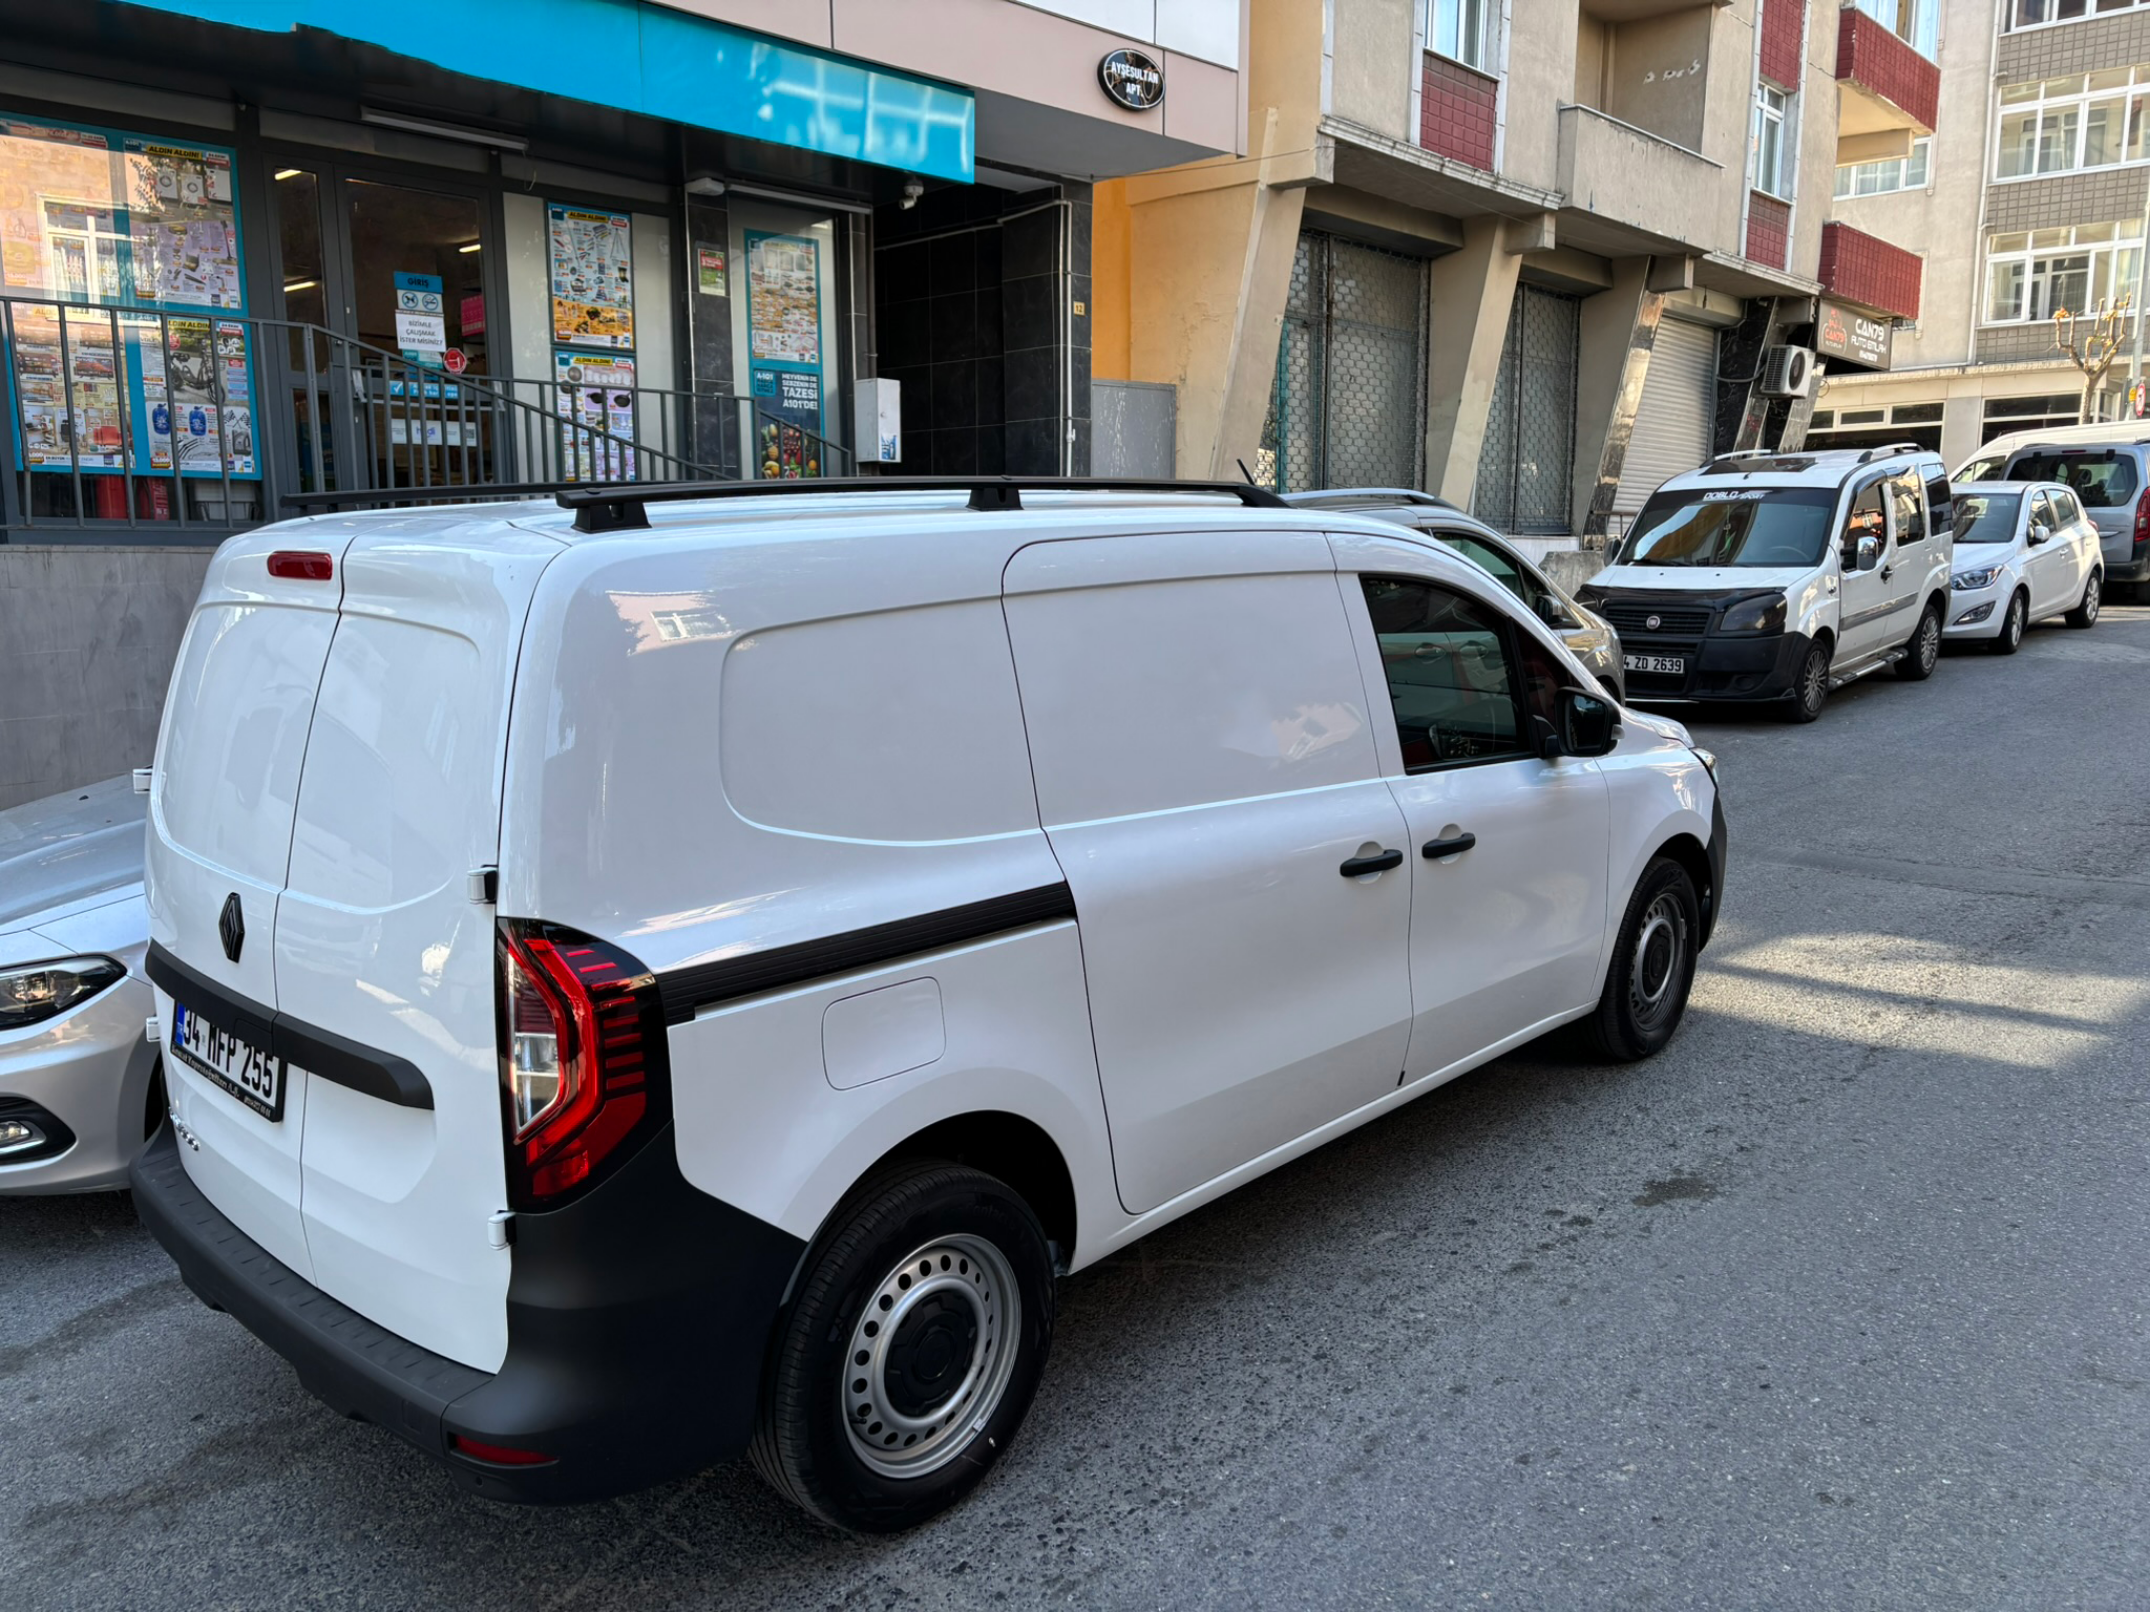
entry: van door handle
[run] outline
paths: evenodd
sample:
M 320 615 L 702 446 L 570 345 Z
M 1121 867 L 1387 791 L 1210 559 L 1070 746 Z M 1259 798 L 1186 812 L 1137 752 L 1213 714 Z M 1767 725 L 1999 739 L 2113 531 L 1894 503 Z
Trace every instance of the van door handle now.
M 1427 859 L 1436 859 L 1470 850 L 1476 843 L 1476 835 L 1470 832 L 1463 832 L 1452 838 L 1429 841 L 1422 847 L 1422 856 Z
M 1344 861 L 1339 868 L 1340 874 L 1347 878 L 1356 878 L 1387 871 L 1399 866 L 1403 860 L 1403 851 L 1394 849 L 1386 849 L 1371 855 L 1351 858 Z
M 1880 573 L 1880 577 L 1884 584 L 1893 578 L 1895 568 L 1894 564 L 1882 567 Z

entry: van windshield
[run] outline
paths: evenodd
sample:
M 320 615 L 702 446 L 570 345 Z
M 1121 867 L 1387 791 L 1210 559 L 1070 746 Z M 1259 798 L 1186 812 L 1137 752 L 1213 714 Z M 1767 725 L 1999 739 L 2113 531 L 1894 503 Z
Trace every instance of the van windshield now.
M 2006 472 L 2007 481 L 2051 481 L 2063 483 L 2075 491 L 2083 504 L 2090 508 L 2119 508 L 2130 504 L 2139 484 L 2130 455 L 2105 448 L 2074 452 L 2027 453 L 2016 457 Z
M 1837 491 L 1826 486 L 1660 491 L 1647 500 L 1624 542 L 1618 563 L 1660 566 L 1755 567 L 1809 567 L 1819 564 L 1825 552 Z
M 1957 493 L 1954 509 L 1954 541 L 1958 544 L 2008 543 L 2013 540 L 2022 495 L 2015 492 L 1980 493 Z

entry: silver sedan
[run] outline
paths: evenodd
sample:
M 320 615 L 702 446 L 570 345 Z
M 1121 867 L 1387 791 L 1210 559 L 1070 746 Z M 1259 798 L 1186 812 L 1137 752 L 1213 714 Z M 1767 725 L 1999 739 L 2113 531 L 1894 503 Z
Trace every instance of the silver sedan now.
M 0 811 L 0 1195 L 92 1191 L 124 1187 L 129 1163 L 164 1114 L 158 1047 L 145 1032 L 154 999 L 141 967 L 148 934 L 142 888 L 145 800 L 122 778 Z

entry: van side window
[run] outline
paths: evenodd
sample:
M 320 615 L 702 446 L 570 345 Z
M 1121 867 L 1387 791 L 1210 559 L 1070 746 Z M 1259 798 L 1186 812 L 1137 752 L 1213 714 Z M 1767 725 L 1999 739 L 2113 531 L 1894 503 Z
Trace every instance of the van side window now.
M 1872 536 L 1885 548 L 1887 535 L 1883 482 L 1877 480 L 1858 490 L 1851 501 L 1844 534 L 1847 552 L 1861 537 Z
M 1929 478 L 1924 486 L 1932 529 L 1938 531 L 1953 529 L 1953 501 L 1951 483 L 1944 473 Z
M 2127 450 L 2095 449 L 2020 454 L 2010 463 L 2005 476 L 2012 481 L 2050 481 L 2062 483 L 2077 493 L 2082 503 L 2093 508 L 2122 508 L 2132 503 L 2140 484 L 2132 458 Z
M 1370 576 L 1361 579 L 1379 648 L 1407 773 L 1460 764 L 1510 759 L 1531 753 L 1523 734 L 1521 690 L 1507 626 L 1491 608 L 1448 589 L 1417 580 Z
M 1889 479 L 1887 486 L 1894 506 L 1897 544 L 1901 547 L 1923 542 L 1927 534 L 1926 513 L 1922 486 L 1915 472 L 1906 472 Z

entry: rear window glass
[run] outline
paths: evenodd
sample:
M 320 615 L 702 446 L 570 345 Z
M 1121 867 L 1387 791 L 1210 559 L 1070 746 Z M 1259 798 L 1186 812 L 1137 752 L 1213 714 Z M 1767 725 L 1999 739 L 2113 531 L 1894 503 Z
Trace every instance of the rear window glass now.
M 2007 472 L 2007 479 L 2020 482 L 2057 481 L 2072 489 L 2083 504 L 2093 509 L 2122 507 L 2132 502 L 2140 483 L 2131 457 L 2122 453 L 2097 452 L 2068 452 L 2021 455 L 2013 461 Z
M 1646 502 L 1623 545 L 1619 563 L 1656 566 L 1810 567 L 1819 563 L 1824 553 L 1837 494 L 1834 488 L 1777 488 L 1659 491 Z

